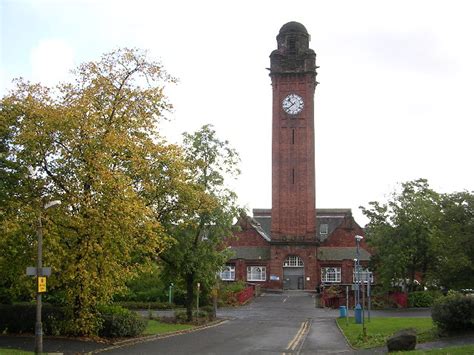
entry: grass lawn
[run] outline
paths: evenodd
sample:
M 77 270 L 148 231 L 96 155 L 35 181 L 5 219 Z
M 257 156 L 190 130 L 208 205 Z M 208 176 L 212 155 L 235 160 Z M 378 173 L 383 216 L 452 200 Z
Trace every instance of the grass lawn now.
M 423 350 L 417 350 L 405 352 L 400 352 L 394 354 L 425 354 L 448 355 L 457 355 L 474 354 L 474 345 L 466 345 L 464 346 L 460 346 L 448 347 L 439 349 Z
M 382 317 L 372 318 L 370 322 L 366 321 L 367 339 L 363 339 L 361 324 L 355 324 L 354 318 L 350 317 L 347 325 L 345 318 L 337 318 L 338 324 L 351 344 L 355 348 L 371 348 L 385 345 L 387 338 L 397 331 L 406 328 L 415 328 L 417 332 L 417 343 L 430 341 L 436 339 L 436 330 L 431 318 L 396 318 L 392 317 L 388 318 Z
M 146 335 L 152 335 L 178 331 L 192 328 L 196 327 L 194 325 L 184 324 L 175 324 L 165 323 L 154 320 L 148 320 L 148 323 L 146 328 L 143 334 Z
M 0 354 L 3 355 L 27 355 L 34 354 L 34 352 L 30 352 L 21 350 L 12 349 L 4 348 L 0 348 Z

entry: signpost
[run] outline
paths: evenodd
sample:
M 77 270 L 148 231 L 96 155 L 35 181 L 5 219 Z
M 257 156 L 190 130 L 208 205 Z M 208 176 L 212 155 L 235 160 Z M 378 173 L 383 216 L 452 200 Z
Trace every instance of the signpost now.
M 40 276 L 36 279 L 38 279 L 38 293 L 42 293 L 46 292 L 46 277 L 42 276 Z

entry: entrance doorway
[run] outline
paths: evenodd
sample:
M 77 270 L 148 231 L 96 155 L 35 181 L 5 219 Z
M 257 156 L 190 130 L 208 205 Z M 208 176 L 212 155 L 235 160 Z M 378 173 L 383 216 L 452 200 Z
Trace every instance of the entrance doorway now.
M 289 290 L 293 290 L 304 289 L 304 264 L 301 258 L 297 256 L 292 255 L 287 257 L 283 264 L 283 288 Z

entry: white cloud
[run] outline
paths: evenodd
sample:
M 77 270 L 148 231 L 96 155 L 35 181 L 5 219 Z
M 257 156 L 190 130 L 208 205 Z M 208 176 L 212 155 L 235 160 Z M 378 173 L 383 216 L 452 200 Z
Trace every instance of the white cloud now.
M 42 39 L 31 51 L 30 56 L 32 80 L 35 82 L 40 82 L 45 85 L 52 86 L 67 79 L 70 70 L 74 68 L 74 49 L 64 41 L 59 39 Z

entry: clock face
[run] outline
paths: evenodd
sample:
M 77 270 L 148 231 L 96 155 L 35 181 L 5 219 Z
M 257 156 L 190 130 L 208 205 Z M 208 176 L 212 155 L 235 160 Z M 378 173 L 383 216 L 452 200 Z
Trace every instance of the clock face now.
M 303 98 L 296 94 L 289 94 L 283 99 L 282 103 L 282 107 L 285 112 L 291 115 L 295 115 L 299 113 L 303 110 L 304 104 Z

